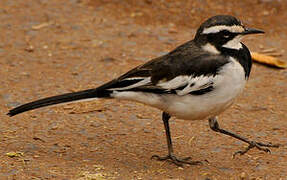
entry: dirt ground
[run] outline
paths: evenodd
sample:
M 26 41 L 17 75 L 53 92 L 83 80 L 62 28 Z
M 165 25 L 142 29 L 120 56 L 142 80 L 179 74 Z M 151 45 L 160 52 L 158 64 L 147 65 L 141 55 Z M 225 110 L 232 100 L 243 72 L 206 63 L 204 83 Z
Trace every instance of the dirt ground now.
M 0 0 L 0 7 L 0 120 L 0 179 L 160 179 L 287 179 L 287 146 L 273 149 L 271 155 L 254 149 L 243 156 L 232 157 L 232 153 L 247 146 L 234 139 L 214 132 L 209 129 L 207 121 L 184 121 L 172 118 L 170 125 L 175 152 L 178 156 L 190 156 L 195 160 L 203 161 L 203 165 L 178 167 L 167 162 L 158 162 L 149 158 L 154 154 L 165 155 L 167 151 L 165 135 L 160 111 L 147 106 L 131 102 L 111 100 L 102 100 L 38 109 L 11 118 L 5 115 L 12 107 L 43 97 L 95 87 L 122 74 L 131 68 L 143 63 L 150 59 L 164 54 L 186 41 L 192 39 L 200 23 L 210 16 L 218 14 L 231 14 L 237 16 L 248 26 L 265 30 L 266 34 L 244 38 L 244 42 L 253 51 L 263 51 L 272 48 L 282 55 L 280 58 L 287 60 L 287 0 L 239 0 L 233 1 L 215 0 L 186 0 L 182 1 L 162 0 L 155 1 L 151 0 L 91 0 Z M 259 141 L 287 144 L 287 71 L 273 68 L 255 63 L 246 90 L 237 100 L 234 105 L 219 117 L 221 126 L 237 133 Z

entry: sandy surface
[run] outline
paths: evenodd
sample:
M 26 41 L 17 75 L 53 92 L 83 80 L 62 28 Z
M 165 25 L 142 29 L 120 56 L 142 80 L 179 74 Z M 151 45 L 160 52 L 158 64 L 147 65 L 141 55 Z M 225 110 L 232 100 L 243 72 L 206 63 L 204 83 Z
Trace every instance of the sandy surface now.
M 186 41 L 192 39 L 197 27 L 208 17 L 218 14 L 232 14 L 238 17 L 248 26 L 260 28 L 266 31 L 265 35 L 247 37 L 244 41 L 252 51 L 261 51 L 265 49 L 275 48 L 282 55 L 281 59 L 287 59 L 287 20 L 287 1 L 258 0 L 216 1 L 207 0 L 183 1 L 161 0 L 157 1 L 147 0 L 140 1 L 132 0 L 99 0 L 95 1 L 73 0 L 60 1 L 56 0 L 0 0 L 0 7 L 0 120 L 0 179 L 208 179 L 287 179 L 287 146 L 273 149 L 270 155 L 255 149 L 242 156 L 231 158 L 234 151 L 244 148 L 247 145 L 234 139 L 214 132 L 209 129 L 207 121 L 184 121 L 173 118 L 170 124 L 176 154 L 180 156 L 190 156 L 195 160 L 204 161 L 203 165 L 178 167 L 167 162 L 158 162 L 149 158 L 154 154 L 165 155 L 167 151 L 164 131 L 160 111 L 137 103 L 111 100 L 103 100 L 39 109 L 11 118 L 5 115 L 9 109 L 26 102 L 52 95 L 95 87 L 122 74 L 131 68 L 143 63 L 150 59 L 164 54 Z M 259 141 L 287 144 L 287 71 L 255 64 L 245 92 L 238 98 L 234 105 L 219 117 L 220 126 Z

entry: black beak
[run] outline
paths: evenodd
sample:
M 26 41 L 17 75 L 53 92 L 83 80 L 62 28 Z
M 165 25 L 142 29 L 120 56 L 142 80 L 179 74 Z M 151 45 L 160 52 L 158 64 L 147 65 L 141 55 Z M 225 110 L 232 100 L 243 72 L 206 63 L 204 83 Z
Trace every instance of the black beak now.
M 250 34 L 254 34 L 265 33 L 264 31 L 258 29 L 252 28 L 245 28 L 245 31 L 241 33 L 244 35 Z

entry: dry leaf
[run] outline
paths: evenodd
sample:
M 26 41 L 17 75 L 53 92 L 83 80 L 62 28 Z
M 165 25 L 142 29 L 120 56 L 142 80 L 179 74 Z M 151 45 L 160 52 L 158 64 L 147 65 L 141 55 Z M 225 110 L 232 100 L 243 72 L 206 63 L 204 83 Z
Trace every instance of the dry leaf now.
M 266 64 L 274 67 L 283 68 L 287 68 L 287 62 L 284 61 L 277 58 L 271 56 L 265 55 L 255 52 L 251 52 L 252 59 L 257 62 L 264 64 Z

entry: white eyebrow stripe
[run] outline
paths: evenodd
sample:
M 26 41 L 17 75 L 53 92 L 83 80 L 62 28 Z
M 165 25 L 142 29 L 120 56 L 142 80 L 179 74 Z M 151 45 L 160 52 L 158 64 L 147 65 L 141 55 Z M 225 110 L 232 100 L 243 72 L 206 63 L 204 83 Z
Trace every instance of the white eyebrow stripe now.
M 214 26 L 207 28 L 204 29 L 202 33 L 202 34 L 206 34 L 215 33 L 219 32 L 223 30 L 227 30 L 231 32 L 238 33 L 240 33 L 244 31 L 244 28 L 242 26 L 236 25 L 231 26 L 221 25 L 217 25 L 219 26 Z

